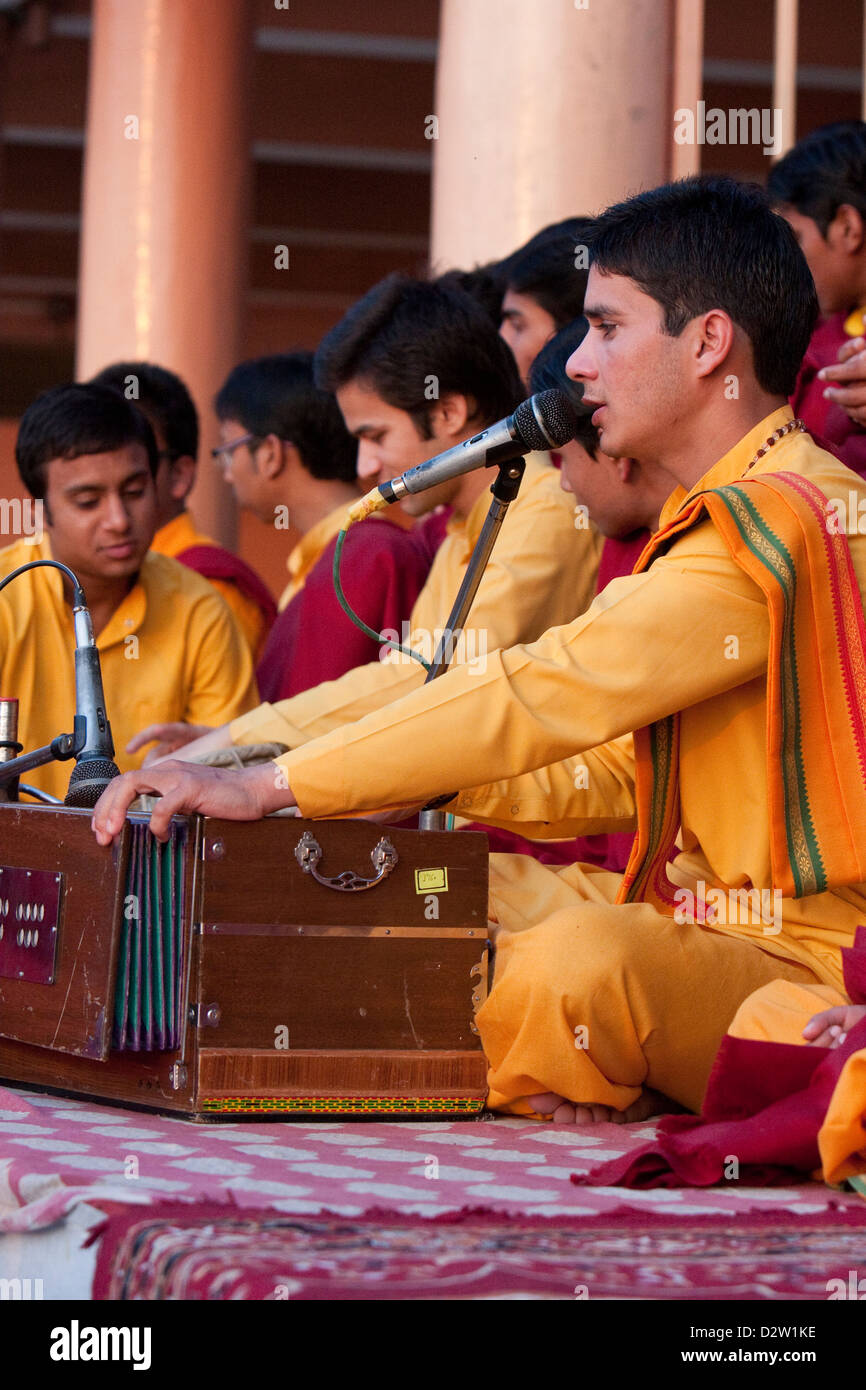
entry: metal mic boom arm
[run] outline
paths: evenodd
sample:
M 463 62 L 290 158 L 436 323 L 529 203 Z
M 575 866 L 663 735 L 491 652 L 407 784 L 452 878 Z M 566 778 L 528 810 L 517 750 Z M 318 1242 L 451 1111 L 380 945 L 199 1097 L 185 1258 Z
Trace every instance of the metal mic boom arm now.
M 425 684 L 443 674 L 450 664 L 453 653 L 453 637 L 455 632 L 461 632 L 473 602 L 494 545 L 510 505 L 517 495 L 525 470 L 525 458 L 521 457 L 500 464 L 498 475 L 491 487 L 492 501 L 448 620 L 425 680 Z M 444 830 L 446 817 L 436 807 L 452 799 L 453 793 L 448 794 L 427 805 L 419 814 L 419 829 L 424 830 Z

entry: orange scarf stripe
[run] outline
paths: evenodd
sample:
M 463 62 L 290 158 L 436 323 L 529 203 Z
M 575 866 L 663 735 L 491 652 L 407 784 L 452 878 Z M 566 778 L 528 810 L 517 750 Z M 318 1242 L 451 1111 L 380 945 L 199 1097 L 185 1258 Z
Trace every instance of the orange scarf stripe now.
M 709 516 L 737 564 L 754 580 L 767 599 L 770 628 L 767 682 L 767 739 L 772 885 L 790 898 L 866 881 L 866 725 L 861 700 L 866 684 L 866 621 L 847 540 L 830 523 L 831 512 L 823 493 L 797 474 L 776 473 L 747 479 L 694 497 L 663 530 L 653 536 L 637 563 L 636 572 L 646 569 L 680 533 Z M 678 777 L 678 713 L 635 735 L 638 832 L 619 900 L 647 900 L 670 912 L 671 894 L 665 870 L 672 835 L 679 826 Z M 673 730 L 665 735 L 660 726 L 672 722 Z

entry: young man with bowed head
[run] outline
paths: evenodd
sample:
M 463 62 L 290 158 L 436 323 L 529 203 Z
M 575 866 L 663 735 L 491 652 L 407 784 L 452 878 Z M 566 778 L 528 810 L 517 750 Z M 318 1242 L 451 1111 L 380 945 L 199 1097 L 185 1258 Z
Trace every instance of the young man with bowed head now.
M 247 642 L 254 661 L 258 658 L 277 612 L 273 598 L 261 579 L 247 563 L 199 531 L 186 504 L 196 479 L 199 442 L 199 423 L 197 409 L 183 380 L 173 372 L 150 362 L 133 361 L 111 364 L 92 378 L 93 383 L 115 387 L 147 416 L 154 431 L 158 453 L 158 466 L 155 481 L 158 511 L 156 532 L 150 549 L 176 559 L 207 579 L 227 602 Z
M 120 769 L 129 769 L 141 761 L 124 753 L 128 739 L 145 722 L 185 719 L 208 723 L 243 713 L 257 700 L 250 653 L 225 602 L 206 581 L 176 561 L 149 551 L 159 513 L 155 485 L 158 462 L 153 431 L 143 414 L 107 385 L 61 385 L 42 393 L 23 413 L 15 446 L 21 482 L 42 505 L 45 533 L 36 545 L 22 540 L 0 551 L 0 578 L 31 560 L 54 559 L 71 568 L 83 586 L 100 655 L 106 703 Z M 16 578 L 0 593 L 0 689 L 19 700 L 19 739 L 27 751 L 48 744 L 57 734 L 70 731 L 75 710 L 74 651 L 71 584 L 55 568 L 40 566 Z M 53 762 L 28 774 L 28 782 L 57 797 L 65 795 L 71 765 Z

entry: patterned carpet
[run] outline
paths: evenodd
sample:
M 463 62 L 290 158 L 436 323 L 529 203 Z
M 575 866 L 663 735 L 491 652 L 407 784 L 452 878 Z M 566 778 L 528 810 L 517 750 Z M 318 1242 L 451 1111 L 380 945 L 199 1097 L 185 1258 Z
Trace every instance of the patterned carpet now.
M 164 1298 L 403 1298 L 452 1297 L 827 1298 L 827 1280 L 866 1270 L 866 1204 L 860 1196 L 795 1181 L 783 1188 L 747 1188 L 732 1180 L 712 1189 L 632 1191 L 574 1187 L 569 1178 L 645 1143 L 653 1126 L 598 1126 L 582 1132 L 505 1118 L 486 1122 L 255 1121 L 208 1125 L 18 1090 L 0 1090 L 0 1229 L 33 1241 L 81 1209 L 109 1219 L 99 1238 L 96 1288 L 100 1296 Z
M 827 1300 L 829 1279 L 840 1278 L 846 1287 L 864 1252 L 866 1216 L 757 1217 L 746 1226 L 729 1218 L 657 1217 L 630 1212 L 594 1217 L 582 1223 L 470 1214 L 454 1219 L 400 1218 L 384 1211 L 359 1218 L 281 1216 L 274 1212 L 227 1213 L 212 1203 L 192 1211 L 174 1206 L 117 1214 L 103 1228 L 93 1296 L 107 1299 L 288 1300 L 401 1300 L 522 1298 L 539 1299 L 786 1300 Z

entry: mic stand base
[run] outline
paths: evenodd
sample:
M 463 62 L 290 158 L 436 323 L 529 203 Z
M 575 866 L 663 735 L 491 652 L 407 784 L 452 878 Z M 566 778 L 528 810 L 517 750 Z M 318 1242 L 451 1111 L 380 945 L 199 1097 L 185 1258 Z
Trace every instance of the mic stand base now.
M 494 545 L 510 505 L 518 493 L 525 469 L 525 459 L 520 457 L 500 465 L 497 478 L 490 489 L 493 497 L 484 525 L 477 541 L 446 626 L 425 680 L 425 685 L 443 674 L 449 667 L 453 654 L 454 634 L 462 631 L 491 554 Z M 428 804 L 419 814 L 419 829 L 441 831 L 445 830 L 445 813 L 436 809 L 437 805 L 453 799 L 451 793 Z

